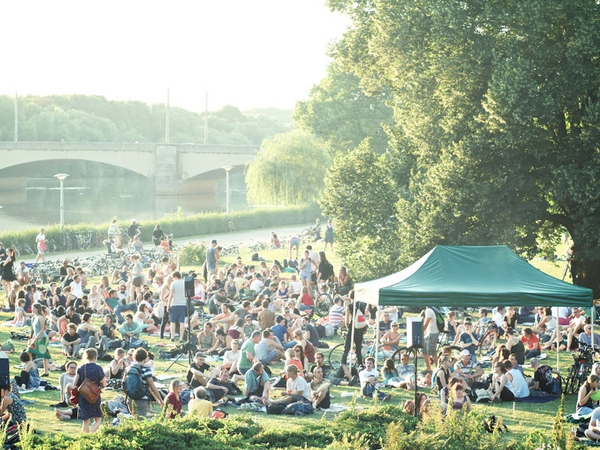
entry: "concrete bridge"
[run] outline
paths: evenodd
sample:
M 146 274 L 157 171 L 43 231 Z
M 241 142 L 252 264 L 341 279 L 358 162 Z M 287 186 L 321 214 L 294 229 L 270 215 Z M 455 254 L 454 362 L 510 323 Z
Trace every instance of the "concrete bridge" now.
M 232 166 L 234 171 L 243 168 L 247 162 L 253 159 L 259 147 L 254 146 L 176 144 L 101 143 L 24 142 L 0 142 L 0 170 L 27 163 L 54 160 L 86 160 L 120 167 L 155 180 L 155 195 L 177 195 L 183 182 L 205 175 L 207 180 L 217 180 L 225 177 L 224 166 Z
M 149 183 L 154 188 L 155 210 L 157 216 L 175 210 L 178 204 L 183 205 L 199 195 L 203 197 L 207 209 L 217 208 L 217 184 L 222 183 L 226 176 L 224 166 L 232 166 L 231 173 L 235 180 L 241 181 L 245 165 L 255 157 L 260 146 L 126 143 L 76 143 L 54 142 L 0 142 L 0 191 L 3 205 L 27 203 L 26 197 L 27 185 L 26 178 L 22 176 L 12 177 L 10 169 L 18 166 L 22 169 L 33 163 L 47 162 L 55 167 L 58 162 L 66 168 L 62 171 L 69 173 L 67 161 L 87 161 L 119 167 L 148 179 Z M 54 172 L 46 175 L 51 178 Z

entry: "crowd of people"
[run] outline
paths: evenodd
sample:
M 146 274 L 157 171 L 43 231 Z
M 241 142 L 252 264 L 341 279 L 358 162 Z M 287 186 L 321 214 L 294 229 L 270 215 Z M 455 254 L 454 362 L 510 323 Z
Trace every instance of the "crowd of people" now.
M 257 404 L 271 412 L 299 404 L 325 410 L 331 406 L 330 386 L 356 386 L 364 397 L 387 401 L 392 397 L 384 388 L 413 390 L 418 385 L 435 390 L 442 409 L 470 410 L 472 401 L 485 390 L 490 401 L 511 401 L 540 393 L 553 394 L 555 370 L 536 359 L 544 349 L 561 348 L 575 349 L 579 343 L 597 342 L 581 309 L 499 308 L 478 310 L 475 318 L 449 310 L 444 326 L 449 343 L 463 348 L 458 357 L 446 348 L 438 354 L 438 343 L 441 332 L 434 307 L 425 307 L 423 314 L 424 345 L 421 353 L 427 369 L 418 373 L 406 353 L 397 362 L 390 358 L 402 344 L 400 325 L 402 310 L 397 307 L 374 307 L 355 300 L 351 272 L 342 266 L 336 272 L 324 253 L 328 243 L 333 252 L 333 228 L 330 220 L 324 233 L 324 251 L 316 252 L 310 242 L 300 251 L 300 238 L 290 239 L 287 251 L 290 258 L 270 265 L 261 260 L 245 262 L 239 257 L 229 265 L 221 262 L 221 248 L 215 239 L 207 247 L 202 273 L 182 273 L 168 255 L 168 239 L 157 224 L 153 234 L 154 245 L 166 247 L 162 264 L 144 268 L 138 225 L 133 221 L 127 232 L 134 246 L 125 270 L 103 276 L 99 284 L 90 285 L 83 270 L 65 259 L 59 280 L 44 287 L 21 272 L 12 279 L 7 272 L 17 273 L 9 249 L 4 253 L 2 280 L 9 284 L 7 308 L 15 313 L 15 326 L 30 325 L 32 330 L 27 349 L 20 358 L 25 366 L 15 381 L 16 387 L 37 388 L 50 371 L 49 342 L 59 342 L 66 363 L 60 378 L 60 402 L 55 405 L 55 416 L 61 420 L 82 419 L 84 432 L 96 431 L 101 422 L 100 401 L 88 402 L 80 396 L 77 408 L 72 403 L 73 392 L 87 378 L 102 388 L 112 380 L 120 380 L 124 386 L 142 386 L 143 394 L 129 393 L 126 402 L 130 412 L 144 417 L 152 411 L 152 403 L 169 408 L 169 417 L 180 416 L 186 403 L 188 412 L 208 416 L 219 406 Z M 154 355 L 145 349 L 149 334 L 167 340 L 192 358 L 184 380 L 173 380 L 168 389 L 156 381 Z M 335 370 L 326 362 L 321 338 L 342 329 L 348 330 L 339 369 Z M 476 348 L 488 330 L 507 343 L 498 346 L 492 356 L 491 373 L 486 374 L 476 358 Z M 315 320 L 314 310 L 316 297 L 333 289 L 338 291 L 327 318 Z M 362 350 L 365 339 L 378 340 L 378 356 L 388 357 L 382 367 L 376 369 L 375 358 L 352 351 L 352 346 Z M 599 380 L 596 374 L 579 400 L 580 407 L 588 407 Z M 109 227 L 107 240 L 113 245 L 120 235 L 115 221 Z M 418 406 L 408 400 L 406 410 L 424 409 L 433 399 L 422 398 Z M 524 377 L 523 364 L 529 358 L 534 377 Z M 43 374 L 39 374 L 35 359 L 42 359 Z M 277 248 L 278 236 L 273 232 L 272 245 Z M 102 325 L 93 324 L 101 317 Z M 97 363 L 106 360 L 105 368 Z

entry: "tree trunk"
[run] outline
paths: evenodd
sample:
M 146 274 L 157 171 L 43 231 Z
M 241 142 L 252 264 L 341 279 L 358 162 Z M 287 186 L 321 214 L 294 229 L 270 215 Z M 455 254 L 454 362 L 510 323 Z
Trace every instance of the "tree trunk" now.
M 600 298 L 600 260 L 593 260 L 587 259 L 577 260 L 573 259 L 571 262 L 571 271 L 573 284 L 584 287 L 587 287 L 593 290 L 593 295 L 594 299 Z

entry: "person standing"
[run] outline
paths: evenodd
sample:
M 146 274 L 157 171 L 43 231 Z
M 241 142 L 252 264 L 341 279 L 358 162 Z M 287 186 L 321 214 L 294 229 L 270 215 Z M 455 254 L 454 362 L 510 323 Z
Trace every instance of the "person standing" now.
M 422 352 L 427 366 L 427 370 L 431 372 L 431 356 L 434 360 L 434 366 L 437 366 L 437 353 L 436 351 L 439 334 L 435 312 L 430 306 L 426 306 L 423 326 L 424 338 L 424 345 Z
M 365 320 L 364 313 L 366 306 L 363 302 L 352 303 L 353 298 L 347 298 L 344 303 L 345 307 L 345 326 L 349 331 L 347 334 L 345 341 L 344 351 L 342 355 L 341 364 L 345 375 L 349 380 L 352 379 L 351 371 L 348 369 L 347 362 L 352 346 L 352 341 L 354 341 L 354 347 L 357 349 L 356 354 L 357 361 L 358 366 L 362 366 L 362 347 L 364 334 L 366 327 L 360 328 L 354 324 L 354 307 L 358 308 L 357 316 L 356 318 L 358 323 L 360 316 Z
M 146 417 L 149 411 L 149 404 L 152 399 L 158 403 L 162 408 L 163 404 L 161 396 L 154 382 L 151 369 L 144 365 L 148 358 L 148 354 L 146 350 L 142 348 L 137 348 L 134 353 L 134 357 L 135 363 L 128 368 L 128 372 L 132 370 L 139 371 L 139 377 L 142 383 L 145 384 L 146 395 L 140 399 L 135 399 L 127 398 L 127 404 L 130 410 L 133 411 L 133 404 L 135 404 L 135 411 L 138 416 L 142 417 Z M 125 379 L 129 376 L 126 374 Z
M 47 245 L 47 241 L 44 228 L 41 228 L 39 233 L 36 237 L 37 257 L 36 255 L 35 263 L 36 263 L 41 259 L 44 263 L 45 261 L 45 255 L 47 248 L 46 243 Z
M 184 339 L 184 335 L 186 327 L 185 323 L 185 319 L 187 315 L 187 305 L 185 293 L 185 287 L 184 282 L 179 271 L 175 271 L 172 275 L 174 280 L 170 286 L 170 294 L 168 303 L 168 307 L 170 320 L 170 341 L 174 343 L 176 324 L 179 323 L 179 342 L 183 343 Z
M 323 251 L 326 251 L 328 243 L 330 246 L 331 251 L 334 252 L 333 246 L 334 242 L 334 230 L 332 224 L 332 220 L 328 219 L 324 235 L 324 246 Z
M 208 279 L 212 275 L 216 274 L 217 268 L 217 240 L 211 240 L 211 246 L 208 247 L 206 251 L 206 260 Z
M 10 295 L 12 290 L 12 284 L 16 279 L 14 272 L 13 267 L 15 260 L 15 252 L 13 248 L 8 248 L 6 252 L 7 254 L 2 264 L 2 273 L 1 277 L 7 297 L 7 299 Z
M 74 381 L 75 387 L 80 387 L 86 378 L 100 387 L 106 387 L 106 379 L 102 367 L 96 364 L 97 356 L 97 351 L 93 347 L 84 351 L 85 363 L 77 369 L 77 374 Z M 83 421 L 82 429 L 83 433 L 88 433 L 97 431 L 101 424 L 102 420 L 102 413 L 100 408 L 101 400 L 101 396 L 98 397 L 95 403 L 90 403 L 80 394 L 79 402 L 78 418 Z M 95 419 L 90 428 L 90 419 Z
M 27 352 L 38 358 L 43 358 L 44 370 L 43 378 L 49 376 L 49 365 L 50 355 L 48 351 L 48 345 L 49 339 L 46 332 L 45 319 L 42 305 L 38 303 L 34 303 L 32 306 L 32 311 L 34 315 L 32 326 L 31 337 L 28 343 L 28 347 Z

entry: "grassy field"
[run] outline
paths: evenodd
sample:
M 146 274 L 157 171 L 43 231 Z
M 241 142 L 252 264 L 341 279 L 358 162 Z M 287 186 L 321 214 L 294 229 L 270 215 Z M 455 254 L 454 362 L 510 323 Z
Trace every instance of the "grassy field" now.
M 502 419 L 511 432 L 505 439 L 524 439 L 527 434 L 535 430 L 551 430 L 554 418 L 559 405 L 559 400 L 544 404 L 514 403 L 490 405 L 475 404 L 474 408 L 488 414 L 494 414 Z M 26 393 L 23 398 L 36 401 L 26 408 L 30 420 L 34 422 L 36 430 L 41 433 L 62 433 L 73 436 L 80 433 L 81 421 L 61 421 L 57 420 L 50 405 L 59 401 L 58 391 Z M 286 417 L 255 414 L 256 420 L 269 427 L 295 427 L 322 419 L 323 413 L 318 413 L 313 416 L 293 421 Z M 350 407 L 353 402 L 358 407 L 368 407 L 373 401 L 350 396 L 359 392 L 359 388 L 332 387 L 333 403 L 340 403 Z M 157 355 L 160 349 L 167 350 L 175 346 L 167 341 L 154 337 L 148 337 L 151 351 Z M 19 371 L 14 367 L 19 364 L 18 357 L 19 351 L 25 348 L 26 341 L 14 341 L 17 351 L 10 355 L 11 367 L 11 375 L 16 375 Z M 534 265 L 544 271 L 560 277 L 564 266 L 557 266 L 541 261 L 535 261 Z M 391 404 L 402 405 L 406 399 L 411 398 L 413 394 L 404 390 L 394 390 Z M 282 261 L 285 257 L 284 250 L 267 250 L 258 253 L 268 261 L 275 259 Z M 565 376 L 573 360 L 570 353 L 561 353 L 560 358 L 561 371 Z M 172 362 L 156 359 L 156 375 L 162 375 Z M 186 367 L 176 365 L 167 373 L 183 380 Z M 0 341 L 4 343 L 10 336 L 10 331 L 16 331 L 14 328 L 0 325 Z M 568 395 L 565 399 L 565 412 L 574 412 L 576 397 Z M 56 363 L 63 363 L 66 359 L 60 355 L 60 347 L 51 347 L 50 351 Z M 556 354 L 548 351 L 548 358 L 545 362 L 552 366 L 556 366 Z M 51 372 L 50 382 L 57 386 L 60 372 Z M 337 269 L 341 262 L 335 255 L 328 254 L 329 258 Z M 242 248 L 242 259 L 249 262 L 251 252 Z M 0 324 L 12 318 L 11 314 L 0 313 Z M 103 399 L 111 399 L 117 393 L 106 390 L 103 394 Z M 339 336 L 327 341 L 330 347 L 341 342 Z M 226 410 L 231 414 L 237 414 L 237 410 L 230 407 Z M 424 363 L 419 359 L 419 370 L 424 369 Z M 234 257 L 225 258 L 224 262 L 230 262 Z M 327 419 L 333 419 L 333 414 L 328 414 Z M 189 270 L 191 267 L 183 267 L 182 270 Z M 96 324 L 100 324 L 100 319 L 95 319 Z M 187 358 L 182 361 L 187 365 Z

